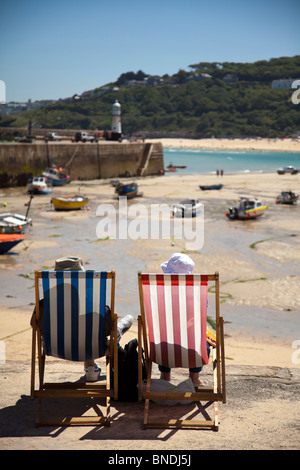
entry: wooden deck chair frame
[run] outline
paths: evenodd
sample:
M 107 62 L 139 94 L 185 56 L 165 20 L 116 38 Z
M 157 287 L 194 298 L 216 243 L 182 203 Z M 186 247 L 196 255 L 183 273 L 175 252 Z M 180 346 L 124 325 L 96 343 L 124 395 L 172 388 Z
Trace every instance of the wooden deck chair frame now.
M 165 428 L 192 428 L 196 429 L 207 428 L 218 431 L 219 427 L 218 402 L 226 403 L 225 364 L 224 334 L 223 319 L 220 315 L 219 304 L 219 274 L 205 275 L 208 281 L 214 282 L 215 303 L 216 345 L 212 350 L 213 376 L 213 387 L 195 387 L 195 393 L 157 392 L 151 390 L 151 377 L 153 361 L 149 357 L 150 346 L 149 341 L 149 329 L 147 325 L 145 309 L 145 300 L 143 290 L 143 277 L 149 275 L 139 272 L 138 276 L 140 303 L 140 307 L 141 313 L 138 318 L 139 370 L 138 382 L 139 400 L 145 400 L 144 415 L 144 428 L 150 427 Z M 150 416 L 150 400 L 173 400 L 185 400 L 198 402 L 199 410 L 205 419 L 156 419 Z M 142 347 L 144 350 L 147 373 L 147 380 L 146 391 L 142 385 Z M 214 416 L 212 420 L 207 412 L 207 408 L 212 404 L 214 411 Z M 158 276 L 167 276 L 162 274 Z
M 46 354 L 43 344 L 41 331 L 39 327 L 40 301 L 40 280 L 42 277 L 42 271 L 35 270 L 35 301 L 36 309 L 32 321 L 32 346 L 31 369 L 31 399 L 38 398 L 38 409 L 36 425 L 39 426 L 44 425 L 48 426 L 57 425 L 65 426 L 76 425 L 110 425 L 110 398 L 117 399 L 118 393 L 118 370 L 117 337 L 117 316 L 114 311 L 115 293 L 115 271 L 105 272 L 106 279 L 110 279 L 111 287 L 111 296 L 110 303 L 112 323 L 109 346 L 106 350 L 106 380 L 99 382 L 86 382 L 44 383 L 44 374 L 46 362 Z M 41 414 L 42 400 L 48 398 L 86 398 L 106 398 L 106 413 L 102 416 L 91 416 L 65 417 L 61 418 L 49 417 L 41 418 Z M 39 388 L 35 390 L 36 360 L 38 364 Z M 113 386 L 111 382 L 111 371 L 113 367 Z

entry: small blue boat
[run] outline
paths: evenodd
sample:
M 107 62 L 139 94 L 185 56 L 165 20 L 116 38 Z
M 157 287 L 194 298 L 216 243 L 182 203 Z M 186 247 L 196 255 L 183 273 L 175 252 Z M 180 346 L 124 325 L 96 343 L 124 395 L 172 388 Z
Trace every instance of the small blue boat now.
M 120 183 L 116 185 L 116 187 L 115 192 L 120 196 L 125 196 L 128 198 L 132 198 L 136 196 L 138 192 L 138 188 L 139 189 L 137 184 L 133 182 L 134 183 L 124 184 Z
M 222 189 L 223 185 L 224 184 L 216 184 L 212 185 L 201 185 L 199 186 L 201 190 L 218 190 Z
M 47 168 L 43 171 L 42 176 L 44 176 L 48 178 L 51 182 L 53 186 L 61 186 L 71 182 L 71 178 L 69 174 L 67 174 L 63 169 L 54 167 L 52 168 Z

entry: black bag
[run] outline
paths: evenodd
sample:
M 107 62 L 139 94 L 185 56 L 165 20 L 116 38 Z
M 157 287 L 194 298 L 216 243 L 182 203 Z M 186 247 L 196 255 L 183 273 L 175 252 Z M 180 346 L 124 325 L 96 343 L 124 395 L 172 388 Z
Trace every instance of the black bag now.
M 138 355 L 137 348 L 138 344 L 137 339 L 134 339 L 125 345 L 125 349 L 119 346 L 118 351 L 118 401 L 138 401 Z M 142 357 L 143 363 L 142 368 L 143 372 L 142 377 L 144 380 L 146 377 L 146 370 L 144 358 L 142 353 Z M 113 375 L 112 377 L 112 383 L 113 381 Z

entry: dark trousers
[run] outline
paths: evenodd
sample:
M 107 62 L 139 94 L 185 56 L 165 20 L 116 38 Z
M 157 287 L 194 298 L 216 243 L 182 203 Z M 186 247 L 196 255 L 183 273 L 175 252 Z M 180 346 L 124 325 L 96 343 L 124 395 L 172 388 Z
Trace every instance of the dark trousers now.
M 203 366 L 199 367 L 191 368 L 188 370 L 193 373 L 200 373 L 203 368 Z M 171 368 L 159 365 L 159 371 L 162 372 L 170 372 L 171 370 Z M 210 355 L 210 345 L 207 341 L 207 350 L 208 358 Z

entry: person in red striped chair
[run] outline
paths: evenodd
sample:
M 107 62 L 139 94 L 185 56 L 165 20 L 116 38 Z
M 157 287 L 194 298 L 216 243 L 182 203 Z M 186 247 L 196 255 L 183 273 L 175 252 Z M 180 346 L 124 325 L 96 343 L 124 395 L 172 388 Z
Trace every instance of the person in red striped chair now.
M 173 253 L 169 260 L 161 264 L 162 271 L 166 274 L 192 274 L 195 265 L 192 259 L 188 255 L 181 253 Z M 201 379 L 199 375 L 203 367 L 199 367 L 189 368 L 189 375 L 194 385 L 201 385 L 203 386 L 207 384 Z M 160 378 L 167 381 L 171 381 L 171 368 L 159 365 L 159 370 L 161 373 Z M 215 346 L 215 338 L 212 332 L 207 329 L 207 352 L 209 358 L 210 352 L 210 346 Z

